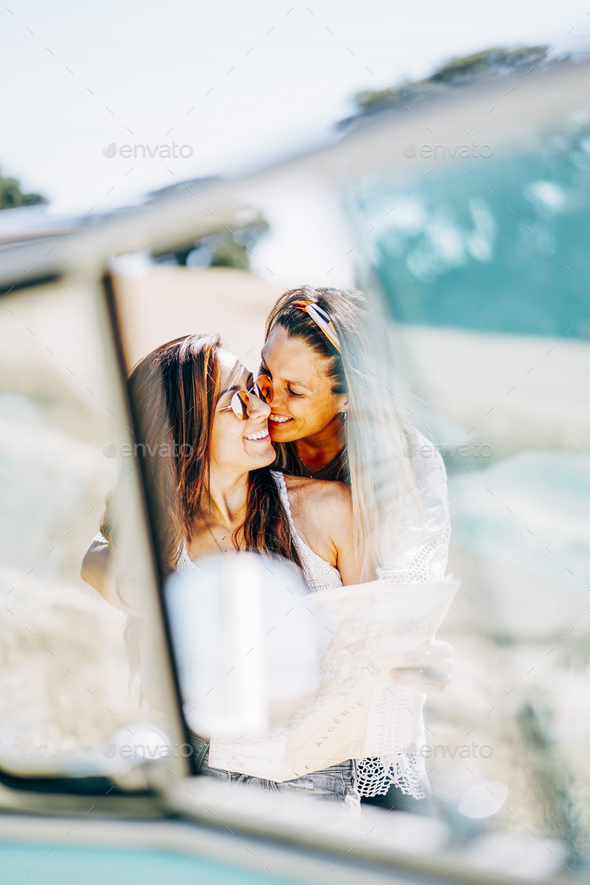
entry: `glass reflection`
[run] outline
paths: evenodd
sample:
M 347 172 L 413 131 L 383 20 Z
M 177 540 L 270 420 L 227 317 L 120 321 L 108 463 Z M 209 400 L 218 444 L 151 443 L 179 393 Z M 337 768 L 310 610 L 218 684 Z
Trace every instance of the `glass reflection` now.
M 71 283 L 60 283 L 40 289 L 29 289 L 3 297 L 0 324 L 0 431 L 2 487 L 0 514 L 2 609 L 2 679 L 0 767 L 29 772 L 68 772 L 75 775 L 114 772 L 126 775 L 129 787 L 146 785 L 130 761 L 113 758 L 110 748 L 115 734 L 141 723 L 170 730 L 169 703 L 154 712 L 134 677 L 125 646 L 126 615 L 105 603 L 80 577 L 80 566 L 89 539 L 97 529 L 106 494 L 118 481 L 119 466 L 112 456 L 113 439 L 124 440 L 126 431 L 114 361 L 105 340 L 100 310 L 92 291 Z M 121 544 L 149 566 L 143 569 L 143 586 L 147 591 L 153 583 L 136 485 L 130 488 L 124 505 L 125 539 Z M 156 629 L 150 655 L 162 673 L 161 638 Z
M 443 456 L 448 473 L 452 526 L 450 569 L 462 579 L 462 589 L 440 632 L 455 648 L 455 671 L 445 696 L 429 699 L 426 709 L 428 767 L 436 799 L 459 819 L 485 819 L 490 829 L 542 833 L 561 840 L 571 863 L 587 863 L 588 825 L 584 810 L 588 794 L 586 693 L 588 688 L 587 612 L 590 464 L 588 457 L 588 384 L 590 361 L 587 291 L 581 281 L 587 272 L 588 134 L 585 124 L 574 124 L 562 136 L 547 138 L 533 153 L 497 151 L 493 158 L 470 161 L 471 176 L 463 163 L 438 163 L 434 173 L 413 178 L 370 177 L 346 193 L 347 212 L 360 234 L 359 244 L 396 321 L 391 331 L 402 370 L 420 399 L 423 432 Z M 424 453 L 418 448 L 410 456 L 419 461 Z
M 302 707 L 303 725 L 328 708 L 335 719 L 366 690 L 368 718 L 335 749 L 322 720 L 314 721 L 331 753 L 304 759 L 308 774 L 292 769 L 293 745 L 281 745 L 281 776 L 271 751 L 259 754 L 267 769 L 251 765 L 242 742 L 257 740 L 244 724 L 231 736 L 232 753 L 215 750 L 216 730 L 199 719 L 209 704 L 193 685 L 187 709 L 196 772 L 218 779 L 263 783 L 268 792 L 300 791 L 332 800 L 368 815 L 367 804 L 418 812 L 446 821 L 444 841 L 453 830 L 474 865 L 549 873 L 563 862 L 584 863 L 588 832 L 583 807 L 588 781 L 584 752 L 587 663 L 583 595 L 587 541 L 587 412 L 588 353 L 575 270 L 586 266 L 579 238 L 584 222 L 585 170 L 578 154 L 555 140 L 531 157 L 481 158 L 487 187 L 453 171 L 411 185 L 389 175 L 347 185 L 343 204 L 359 235 L 358 275 L 370 293 L 308 286 L 281 292 L 243 269 L 143 267 L 142 274 L 116 278 L 128 366 L 155 349 L 194 328 L 221 335 L 241 360 L 228 359 L 210 389 L 223 394 L 217 379 L 248 392 L 260 371 L 272 382 L 273 400 L 257 407 L 253 429 L 225 402 L 209 403 L 190 433 L 201 441 L 210 416 L 233 424 L 208 441 L 214 480 L 189 479 L 178 454 L 168 463 L 181 499 L 199 488 L 201 502 L 171 547 L 170 570 L 190 568 L 197 588 L 201 556 L 249 549 L 268 554 L 282 533 L 272 531 L 258 547 L 242 530 L 249 494 L 232 510 L 223 476 L 236 439 L 268 458 L 266 428 L 278 458 L 250 468 L 280 474 L 268 488 L 285 515 L 294 547 L 281 552 L 303 567 L 312 610 L 323 602 L 334 619 L 314 690 L 335 707 Z M 350 511 L 311 513 L 312 490 L 338 488 Z M 172 431 L 179 452 L 185 430 L 179 415 L 165 410 L 158 432 Z M 445 578 L 451 521 L 450 569 L 463 583 L 455 602 Z M 208 639 L 219 648 L 227 640 L 223 617 Z M 455 667 L 447 689 L 436 695 L 448 680 L 448 642 L 455 650 Z M 196 395 L 180 395 L 181 384 L 165 401 L 186 400 L 185 418 Z M 334 525 L 350 527 L 350 547 L 332 534 Z M 531 833 L 543 840 L 545 863 L 538 859 Z M 398 714 L 405 709 L 418 727 L 407 731 Z M 409 394 L 392 366 L 390 345 Z M 551 264 L 558 248 L 563 257 L 561 271 Z M 354 549 L 358 562 L 350 568 L 344 558 Z M 559 286 L 566 296 L 557 304 L 551 293 Z M 377 305 L 385 301 L 391 312 L 386 318 Z M 155 514 L 166 512 L 156 498 Z

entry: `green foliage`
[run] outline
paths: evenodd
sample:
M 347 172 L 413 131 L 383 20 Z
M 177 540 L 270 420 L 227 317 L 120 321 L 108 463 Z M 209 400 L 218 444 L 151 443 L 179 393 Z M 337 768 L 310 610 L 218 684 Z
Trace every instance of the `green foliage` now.
M 574 866 L 588 866 L 588 819 L 584 799 L 576 788 L 575 779 L 568 769 L 566 760 L 559 751 L 551 732 L 552 710 L 538 697 L 525 699 L 517 711 L 515 721 L 520 733 L 522 760 L 529 770 L 530 782 L 536 794 L 536 804 L 544 810 L 544 834 L 563 841 L 568 853 L 568 863 Z
M 33 193 L 26 194 L 21 191 L 20 184 L 15 178 L 6 178 L 0 175 L 0 210 L 47 203 L 47 201 L 43 196 Z
M 428 78 L 432 81 L 453 82 L 465 79 L 494 70 L 514 68 L 518 68 L 524 64 L 531 65 L 543 59 L 548 51 L 548 46 L 536 46 L 510 50 L 499 48 L 493 48 L 461 58 L 454 58 Z
M 479 76 L 496 71 L 505 71 L 519 68 L 525 65 L 532 66 L 542 61 L 548 53 L 548 46 L 534 46 L 510 50 L 503 48 L 492 48 L 467 56 L 452 59 L 424 80 L 405 83 L 390 89 L 360 92 L 356 97 L 356 104 L 362 113 L 405 100 L 411 95 L 431 89 L 439 85 L 459 85 Z
M 249 269 L 249 263 L 246 246 L 238 243 L 231 235 L 223 236 L 222 241 L 212 254 L 210 266 L 225 267 L 232 267 L 247 270 Z
M 157 253 L 152 256 L 157 263 L 176 264 L 182 266 L 211 267 L 229 267 L 249 271 L 249 257 L 259 239 L 268 231 L 269 225 L 259 212 L 246 221 L 237 217 L 231 221 L 231 228 L 226 226 L 220 231 L 208 235 L 198 240 L 180 245 L 173 252 Z M 192 254 L 197 257 L 195 261 L 188 258 Z

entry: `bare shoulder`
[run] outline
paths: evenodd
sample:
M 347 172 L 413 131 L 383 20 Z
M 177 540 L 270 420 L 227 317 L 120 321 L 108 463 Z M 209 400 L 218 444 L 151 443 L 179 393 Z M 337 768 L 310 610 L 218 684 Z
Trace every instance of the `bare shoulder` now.
M 350 489 L 345 483 L 301 477 L 285 477 L 290 507 L 297 532 L 309 547 L 323 559 L 339 570 L 345 583 L 353 583 L 354 579 L 348 580 L 344 562 L 341 569 L 340 560 L 353 548 L 353 524 L 351 494 Z
M 351 494 L 349 486 L 345 483 L 337 481 L 328 481 L 305 477 L 285 476 L 285 481 L 291 502 L 298 508 L 307 504 L 312 504 L 322 511 L 328 510 L 333 513 L 335 509 L 343 513 L 351 510 Z

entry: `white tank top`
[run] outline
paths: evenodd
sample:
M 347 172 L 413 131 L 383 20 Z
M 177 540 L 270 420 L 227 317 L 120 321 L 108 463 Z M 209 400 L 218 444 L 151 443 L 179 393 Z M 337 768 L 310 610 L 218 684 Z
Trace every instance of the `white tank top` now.
M 280 497 L 287 516 L 294 543 L 300 558 L 306 581 L 311 591 L 323 590 L 342 586 L 341 576 L 337 569 L 332 566 L 312 550 L 301 538 L 296 530 L 292 516 L 285 480 L 283 474 L 277 471 L 270 471 L 278 487 Z
M 325 590 L 342 586 L 342 582 L 339 571 L 332 566 L 312 550 L 301 538 L 296 530 L 292 516 L 285 480 L 283 474 L 277 471 L 270 471 L 277 486 L 280 498 L 286 513 L 295 547 L 299 556 L 306 581 L 311 591 Z M 181 572 L 197 570 L 198 566 L 189 557 L 185 542 L 177 564 L 177 570 Z

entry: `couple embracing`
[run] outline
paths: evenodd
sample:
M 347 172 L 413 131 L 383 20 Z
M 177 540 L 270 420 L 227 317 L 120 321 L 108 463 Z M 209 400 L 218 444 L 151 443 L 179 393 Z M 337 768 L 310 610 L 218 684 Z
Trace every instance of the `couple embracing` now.
M 136 365 L 128 381 L 141 440 L 153 450 L 168 443 L 169 456 L 147 459 L 147 480 L 156 497 L 161 551 L 167 571 L 192 569 L 195 558 L 242 549 L 284 557 L 300 566 L 311 591 L 381 579 L 413 585 L 444 579 L 450 532 L 444 464 L 434 446 L 414 464 L 405 454 L 419 435 L 406 418 L 409 413 L 394 385 L 386 328 L 378 309 L 359 291 L 304 287 L 282 294 L 268 317 L 259 371 L 254 376 L 224 347 L 217 335 L 188 335 L 158 347 Z M 392 781 L 410 785 L 411 778 L 385 760 L 352 760 L 306 777 L 304 785 L 292 780 L 281 787 L 310 790 L 319 797 L 357 801 L 359 794 L 384 793 Z M 112 520 L 108 503 L 103 525 L 84 558 L 82 577 L 118 608 L 132 615 L 117 591 L 112 556 Z M 406 671 L 396 671 L 397 679 L 422 691 L 443 686 L 449 648 L 434 642 Z M 208 767 L 206 742 L 196 738 L 201 773 L 228 779 L 249 779 Z

